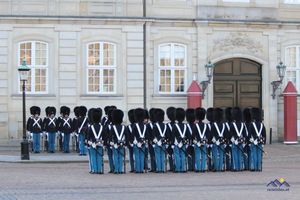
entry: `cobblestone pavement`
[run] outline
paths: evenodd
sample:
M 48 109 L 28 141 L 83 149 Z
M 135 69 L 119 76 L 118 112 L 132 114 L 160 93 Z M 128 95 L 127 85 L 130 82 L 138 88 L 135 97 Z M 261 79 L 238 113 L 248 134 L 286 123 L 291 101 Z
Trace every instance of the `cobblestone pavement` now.
M 300 199 L 300 145 L 294 146 L 288 146 L 277 144 L 266 147 L 267 155 L 264 159 L 264 167 L 263 172 L 228 172 L 218 173 L 212 172 L 201 174 L 191 172 L 182 174 L 175 174 L 171 173 L 163 174 L 150 173 L 144 174 L 133 174 L 129 173 L 121 175 L 108 174 L 100 175 L 92 175 L 88 173 L 88 167 L 87 163 L 0 163 L 0 200 L 33 200 L 37 199 L 58 200 L 80 200 L 85 199 L 110 200 L 118 199 L 127 200 L 133 200 L 137 199 L 141 200 L 154 199 L 160 200 L 181 199 L 187 200 L 192 199 L 240 199 L 244 200 L 251 199 Z M 269 182 L 283 177 L 290 185 L 289 191 L 268 191 L 266 186 Z

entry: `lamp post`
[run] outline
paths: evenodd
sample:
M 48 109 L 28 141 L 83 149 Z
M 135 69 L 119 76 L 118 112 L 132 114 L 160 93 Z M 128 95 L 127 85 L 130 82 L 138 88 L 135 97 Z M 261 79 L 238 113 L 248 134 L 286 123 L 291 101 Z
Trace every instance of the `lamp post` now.
M 202 99 L 204 98 L 204 94 L 207 88 L 210 83 L 211 79 L 213 75 L 213 72 L 214 64 L 210 63 L 212 62 L 210 60 L 205 66 L 206 74 L 208 78 L 208 80 L 204 81 L 201 82 L 200 85 L 201 83 L 202 93 Z
M 272 88 L 272 93 L 271 95 L 274 100 L 276 96 L 276 91 L 282 83 L 283 79 L 285 75 L 286 67 L 283 63 L 282 61 L 276 66 L 277 74 L 278 75 L 280 79 L 275 81 L 273 81 L 271 82 Z
M 23 139 L 21 143 L 21 160 L 28 160 L 30 159 L 29 154 L 29 143 L 27 139 L 26 132 L 26 112 L 25 93 L 25 84 L 28 79 L 29 75 L 30 68 L 26 65 L 26 61 L 25 58 L 22 62 L 22 65 L 18 67 L 18 69 L 20 80 L 22 83 L 22 91 L 23 115 Z

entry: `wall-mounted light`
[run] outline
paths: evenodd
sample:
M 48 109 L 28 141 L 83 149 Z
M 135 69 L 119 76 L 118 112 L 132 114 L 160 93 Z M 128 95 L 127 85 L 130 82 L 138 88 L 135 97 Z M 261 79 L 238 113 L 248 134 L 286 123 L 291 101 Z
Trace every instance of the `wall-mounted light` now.
M 213 65 L 210 60 L 205 66 L 206 74 L 207 78 L 209 79 L 204 81 L 203 81 L 199 84 L 201 84 L 202 94 L 202 98 L 204 98 L 204 94 L 207 88 L 210 83 L 211 80 L 213 76 L 214 63 Z
M 277 75 L 278 75 L 280 79 L 279 80 L 273 81 L 271 82 L 272 88 L 272 93 L 271 95 L 274 100 L 276 96 L 276 91 L 282 83 L 283 79 L 285 75 L 286 67 L 283 63 L 282 60 L 276 67 L 277 71 Z

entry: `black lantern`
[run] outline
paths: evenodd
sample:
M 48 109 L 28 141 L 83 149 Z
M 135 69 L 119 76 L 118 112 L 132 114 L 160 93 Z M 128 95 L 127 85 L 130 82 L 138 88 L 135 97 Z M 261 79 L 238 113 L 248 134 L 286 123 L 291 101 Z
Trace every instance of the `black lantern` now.
M 276 91 L 282 83 L 283 79 L 285 75 L 286 67 L 283 63 L 282 61 L 276 66 L 277 74 L 279 76 L 279 80 L 275 81 L 273 81 L 271 82 L 272 88 L 272 93 L 271 95 L 274 100 L 276 96 Z
M 205 66 L 206 75 L 208 78 L 208 80 L 204 81 L 203 81 L 200 83 L 202 88 L 202 98 L 204 98 L 204 94 L 207 88 L 210 83 L 211 80 L 213 76 L 214 63 L 213 65 L 210 60 Z

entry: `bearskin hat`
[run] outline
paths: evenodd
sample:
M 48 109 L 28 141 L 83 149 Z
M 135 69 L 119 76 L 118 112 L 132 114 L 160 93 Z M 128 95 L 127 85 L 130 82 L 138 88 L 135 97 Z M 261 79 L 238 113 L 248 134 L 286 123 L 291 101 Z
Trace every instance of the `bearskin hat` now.
M 245 108 L 243 111 L 243 119 L 245 123 L 250 123 L 252 121 L 251 112 L 250 108 Z
M 49 107 L 48 109 L 49 115 L 53 115 L 51 114 L 56 115 L 56 108 L 54 107 Z
M 119 109 L 115 109 L 114 111 L 113 109 L 112 116 L 112 120 L 113 124 L 122 124 L 124 115 L 123 111 Z
M 164 117 L 165 113 L 164 110 L 160 109 L 155 109 L 155 117 L 158 123 L 159 122 L 163 122 L 164 121 Z
M 30 114 L 33 115 L 34 115 L 35 107 L 36 106 L 32 106 L 31 108 L 30 106 Z
M 80 116 L 85 117 L 87 112 L 87 108 L 84 106 L 80 106 L 80 111 L 79 112 Z
M 40 115 L 41 111 L 40 107 L 36 106 L 32 106 L 34 107 L 33 110 L 33 115 L 37 115 L 35 114 Z
M 110 106 L 105 106 L 104 109 L 105 115 L 108 115 L 108 111 L 110 110 Z
M 205 119 L 206 111 L 204 108 L 198 107 L 200 108 L 196 108 L 195 111 L 195 118 L 201 122 L 202 121 Z
M 194 123 L 195 119 L 195 109 L 189 108 L 187 109 L 186 110 L 186 121 L 189 123 Z
M 66 106 L 61 106 L 60 108 L 60 112 L 62 115 L 67 108 Z
M 92 122 L 95 123 L 100 123 L 101 121 L 102 114 L 102 110 L 100 109 L 92 108 L 91 110 L 90 108 L 90 113 L 92 116 Z
M 224 115 L 223 109 L 219 108 L 215 108 L 213 112 L 214 120 L 219 123 L 222 122 L 223 118 L 223 113 Z
M 70 108 L 66 106 L 63 106 L 61 110 L 61 113 L 64 115 L 70 115 Z
M 240 122 L 242 119 L 242 113 L 240 108 L 238 107 L 234 107 L 232 110 L 232 119 L 238 122 Z
M 134 116 L 135 120 L 137 123 L 142 122 L 144 121 L 145 117 L 145 110 L 141 108 L 138 108 L 134 110 Z
M 175 114 L 176 118 L 177 121 L 180 122 L 184 121 L 185 117 L 185 110 L 182 108 L 176 108 Z
M 92 108 L 88 110 L 88 119 L 90 123 L 94 123 L 93 118 L 93 113 L 96 108 Z M 102 112 L 101 113 L 102 115 Z
M 81 116 L 80 115 L 80 108 L 81 107 L 78 106 L 74 107 L 73 112 L 74 110 L 74 115 L 77 117 Z
M 49 108 L 50 110 L 50 106 L 47 106 L 45 109 L 46 116 L 49 116 L 50 115 Z
M 145 120 L 149 120 L 150 116 L 149 115 L 149 111 L 146 109 L 144 109 L 144 118 Z
M 132 109 L 128 111 L 128 118 L 130 123 L 133 124 L 135 123 L 134 113 L 134 109 Z
M 225 118 L 227 122 L 232 122 L 233 118 L 232 120 L 232 108 L 231 107 L 227 107 L 226 109 L 225 107 Z
M 112 122 L 112 113 L 114 109 L 115 111 L 116 107 L 114 106 L 109 106 L 109 111 L 108 109 L 107 116 L 109 121 Z
M 175 121 L 176 119 L 176 115 L 175 114 L 176 108 L 174 107 L 168 107 L 166 111 L 167 116 L 170 121 Z
M 207 109 L 206 117 L 209 122 L 214 122 L 215 121 L 214 117 L 214 113 L 213 115 L 215 109 L 211 107 Z
M 258 122 L 261 122 L 262 120 L 262 110 L 259 108 L 253 108 L 252 107 L 251 112 L 252 119 Z
M 149 113 L 150 121 L 154 123 L 157 121 L 155 112 L 156 112 L 157 109 L 155 108 L 151 108 L 149 111 Z

